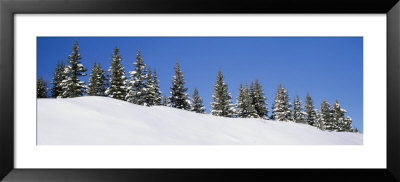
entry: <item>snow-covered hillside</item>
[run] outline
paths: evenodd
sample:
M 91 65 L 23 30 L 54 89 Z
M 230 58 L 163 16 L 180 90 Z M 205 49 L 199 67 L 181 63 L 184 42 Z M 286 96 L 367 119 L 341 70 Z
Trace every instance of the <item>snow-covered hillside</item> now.
M 214 116 L 207 114 L 199 114 L 183 110 L 162 106 L 145 107 L 114 99 L 103 97 L 87 96 L 70 99 L 38 99 L 37 133 L 39 145 L 156 145 L 217 145 L 221 144 L 225 145 L 240 144 L 248 145 L 257 144 L 286 145 L 321 144 L 346 145 L 363 144 L 363 134 L 353 133 L 343 133 L 323 131 L 309 125 L 258 119 L 228 118 Z

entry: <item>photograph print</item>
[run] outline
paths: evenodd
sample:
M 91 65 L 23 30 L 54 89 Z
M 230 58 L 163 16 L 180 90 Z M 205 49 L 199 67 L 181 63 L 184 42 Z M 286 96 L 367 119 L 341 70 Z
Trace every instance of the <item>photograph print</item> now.
M 37 37 L 37 133 L 37 145 L 43 145 L 363 145 L 363 37 Z

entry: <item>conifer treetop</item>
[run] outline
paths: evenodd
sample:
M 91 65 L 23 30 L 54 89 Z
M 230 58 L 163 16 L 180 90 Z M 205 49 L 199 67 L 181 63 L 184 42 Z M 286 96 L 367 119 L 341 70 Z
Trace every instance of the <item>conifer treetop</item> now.
M 230 117 L 234 117 L 236 111 L 233 105 L 231 100 L 232 98 L 231 94 L 228 91 L 228 85 L 224 82 L 224 78 L 222 74 L 221 70 L 218 70 L 217 76 L 217 80 L 214 86 L 214 92 L 212 98 L 213 98 L 213 102 L 211 104 L 212 109 L 211 110 L 211 115 Z
M 105 94 L 112 98 L 113 98 L 121 100 L 125 100 L 126 94 L 126 80 L 124 68 L 121 63 L 122 62 L 122 58 L 120 54 L 119 55 L 119 50 L 117 46 L 115 46 L 111 57 L 111 65 L 108 70 L 109 74 L 108 76 L 109 78 L 109 86 L 106 91 Z
M 174 69 L 175 74 L 172 78 L 172 85 L 170 88 L 170 92 L 171 96 L 168 99 L 168 106 L 177 108 L 181 109 L 190 110 L 191 107 L 187 92 L 186 91 L 189 89 L 184 87 L 185 82 L 186 83 L 184 79 L 184 75 L 180 68 L 180 64 L 177 60 Z
M 68 55 L 68 61 L 69 65 L 64 69 L 65 77 L 65 78 L 61 83 L 62 88 L 62 92 L 61 94 L 63 98 L 74 97 L 83 96 L 85 92 L 86 88 L 85 82 L 81 81 L 80 81 L 79 77 L 83 76 L 87 76 L 85 72 L 88 70 L 81 64 L 80 60 L 82 59 L 80 53 L 79 54 L 79 49 L 77 41 L 75 41 L 71 55 Z

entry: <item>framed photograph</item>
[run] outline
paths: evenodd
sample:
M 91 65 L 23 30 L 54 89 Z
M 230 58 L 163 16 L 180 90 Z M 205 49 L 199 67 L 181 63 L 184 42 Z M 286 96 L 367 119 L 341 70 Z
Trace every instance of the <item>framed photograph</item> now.
M 78 181 L 186 181 L 192 179 L 203 181 L 219 181 L 230 178 L 254 181 L 265 179 L 276 181 L 332 181 L 348 180 L 400 181 L 398 140 L 399 68 L 399 6 L 397 1 L 378 2 L 332 1 L 321 3 L 310 1 L 300 3 L 283 1 L 249 2 L 174 2 L 152 1 L 145 2 L 101 0 L 97 2 L 83 1 L 58 1 L 0 1 L 1 23 L 1 111 L 0 130 L 1 136 L 0 179 L 7 181 L 61 181 L 65 180 Z

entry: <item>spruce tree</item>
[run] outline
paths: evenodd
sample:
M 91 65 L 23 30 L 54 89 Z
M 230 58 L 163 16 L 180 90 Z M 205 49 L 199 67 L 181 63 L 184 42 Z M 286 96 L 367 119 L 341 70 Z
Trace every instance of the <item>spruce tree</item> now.
M 191 106 L 193 112 L 200 113 L 205 113 L 205 108 L 203 104 L 203 101 L 199 95 L 197 88 L 194 88 L 194 91 L 192 97 L 193 97 L 192 108 Z
M 340 106 L 340 105 L 337 100 L 336 101 L 332 106 L 332 111 L 331 109 L 333 124 L 333 130 L 336 131 L 344 131 L 344 118 L 345 110 L 341 109 Z
M 250 92 L 251 102 L 256 112 L 260 118 L 267 118 L 268 116 L 267 101 L 266 103 L 267 98 L 265 97 L 264 90 L 263 90 L 261 85 L 256 78 L 255 83 L 252 82 L 250 88 Z
M 121 63 L 122 62 L 122 58 L 119 53 L 119 48 L 115 47 L 113 52 L 111 61 L 111 65 L 108 70 L 109 74 L 108 76 L 109 78 L 109 87 L 106 89 L 105 94 L 109 97 L 121 100 L 125 100 L 126 94 L 126 88 L 125 83 L 126 85 L 126 80 L 124 68 Z
M 245 116 L 245 111 L 246 107 L 245 106 L 245 102 L 244 89 L 242 83 L 240 83 L 238 95 L 236 99 L 236 111 L 237 117 L 244 118 Z
M 304 121 L 304 119 L 302 109 L 301 103 L 300 99 L 298 95 L 297 94 L 293 104 L 293 108 L 292 113 L 293 121 L 299 123 L 303 123 Z
M 256 111 L 253 106 L 248 85 L 246 83 L 246 86 L 244 88 L 241 83 L 240 85 L 239 92 L 236 105 L 237 107 L 237 112 L 236 110 L 237 117 L 246 118 L 257 118 L 259 117 Z
M 146 90 L 145 101 L 145 105 L 151 106 L 154 105 L 160 105 L 161 103 L 161 92 L 159 88 L 158 81 L 158 79 L 156 71 L 154 69 L 154 74 L 150 68 L 148 68 L 145 85 Z
M 159 87 L 159 82 L 156 70 L 154 68 L 153 75 L 153 79 L 152 77 L 153 82 L 154 96 L 154 100 L 153 105 L 160 105 L 161 103 L 162 97 L 162 93 Z
M 155 100 L 156 95 L 154 85 L 153 75 L 152 71 L 150 67 L 149 66 L 147 71 L 146 78 L 145 86 L 146 92 L 145 99 L 145 103 L 144 105 L 150 106 L 155 105 Z
M 308 92 L 306 96 L 306 102 L 304 108 L 305 113 L 304 117 L 306 122 L 310 125 L 318 127 L 317 126 L 318 124 L 316 120 L 317 120 L 317 113 L 315 109 L 314 108 L 313 100 L 312 99 Z
M 324 124 L 323 119 L 321 112 L 317 110 L 315 110 L 316 112 L 315 111 L 316 115 L 316 120 L 315 118 L 313 126 L 317 127 L 318 129 L 325 130 L 325 124 L 324 126 L 325 122 Z
M 178 60 L 175 67 L 174 68 L 175 75 L 173 76 L 172 85 L 170 88 L 170 92 L 171 96 L 168 99 L 168 106 L 172 107 L 186 110 L 190 110 L 191 107 L 187 92 L 185 93 L 188 89 L 184 87 L 185 82 L 183 73 L 180 69 L 180 66 Z
M 348 116 L 347 115 L 344 119 L 344 123 L 343 126 L 342 131 L 349 132 L 351 132 L 353 130 L 351 124 L 352 126 L 352 119 Z
M 126 96 L 126 100 L 129 102 L 140 105 L 149 105 L 149 103 L 147 103 L 146 99 L 148 92 L 146 85 L 147 78 L 146 67 L 142 58 L 141 55 L 140 51 L 138 50 L 136 57 L 136 61 L 133 63 L 134 67 L 134 71 L 130 71 L 130 79 L 128 83 L 128 93 Z
M 91 96 L 103 96 L 107 95 L 105 93 L 107 85 L 107 80 L 105 76 L 105 71 L 101 68 L 101 64 L 95 61 L 91 70 L 91 72 L 90 77 L 88 81 L 88 85 L 87 94 Z
M 37 80 L 37 98 L 47 98 L 47 91 L 48 93 L 47 83 L 41 78 L 43 77 L 39 77 Z
M 332 114 L 332 118 L 334 123 L 334 131 L 345 132 L 350 132 L 352 131 L 351 122 L 352 124 L 352 119 L 348 116 L 345 117 L 346 110 L 341 108 L 341 107 L 337 100 L 336 101 L 332 106 L 332 111 L 331 109 Z
M 278 87 L 275 97 L 274 103 L 273 105 L 272 118 L 279 121 L 290 121 L 292 120 L 290 108 L 291 108 L 291 103 L 290 105 L 288 93 L 280 84 Z
M 255 109 L 253 103 L 252 105 L 252 100 L 250 96 L 250 91 L 248 86 L 246 83 L 246 88 L 244 90 L 244 94 L 247 108 L 246 106 L 247 115 L 246 113 L 247 116 L 245 117 L 250 118 L 259 118 L 259 115 L 258 115 L 256 110 Z
M 322 129 L 327 130 L 331 130 L 331 131 L 335 129 L 334 122 L 332 115 L 331 109 L 330 108 L 330 104 L 325 100 L 322 101 L 320 108 L 320 125 L 322 124 L 323 127 L 321 127 Z
M 283 103 L 285 103 L 285 108 L 284 106 L 285 114 L 285 120 L 287 121 L 291 121 L 293 119 L 291 111 L 292 104 L 291 106 L 290 98 L 288 94 L 288 91 L 284 88 L 282 88 L 283 92 Z
M 211 104 L 211 113 L 212 115 L 228 117 L 234 117 L 235 113 L 236 112 L 231 100 L 232 98 L 231 94 L 228 91 L 228 85 L 224 82 L 224 78 L 221 71 L 219 69 L 217 76 L 217 80 L 214 86 L 214 92 L 212 96 L 213 100 Z
M 64 98 L 83 96 L 85 92 L 86 88 L 85 82 L 81 81 L 80 81 L 79 77 L 83 76 L 87 76 L 85 72 L 88 70 L 81 64 L 81 54 L 79 53 L 79 49 L 77 41 L 74 42 L 72 54 L 68 56 L 68 64 L 69 64 L 65 69 L 64 71 L 66 75 L 65 79 L 64 79 L 60 85 L 62 86 L 62 92 L 61 96 Z
M 66 74 L 64 71 L 65 67 L 66 67 L 64 62 L 62 60 L 61 62 L 57 62 L 56 66 L 55 71 L 53 74 L 52 80 L 51 85 L 52 83 L 51 93 L 51 97 L 56 98 L 60 96 L 61 98 L 62 90 L 62 86 L 61 84 L 64 79 L 65 79 L 66 75 Z

